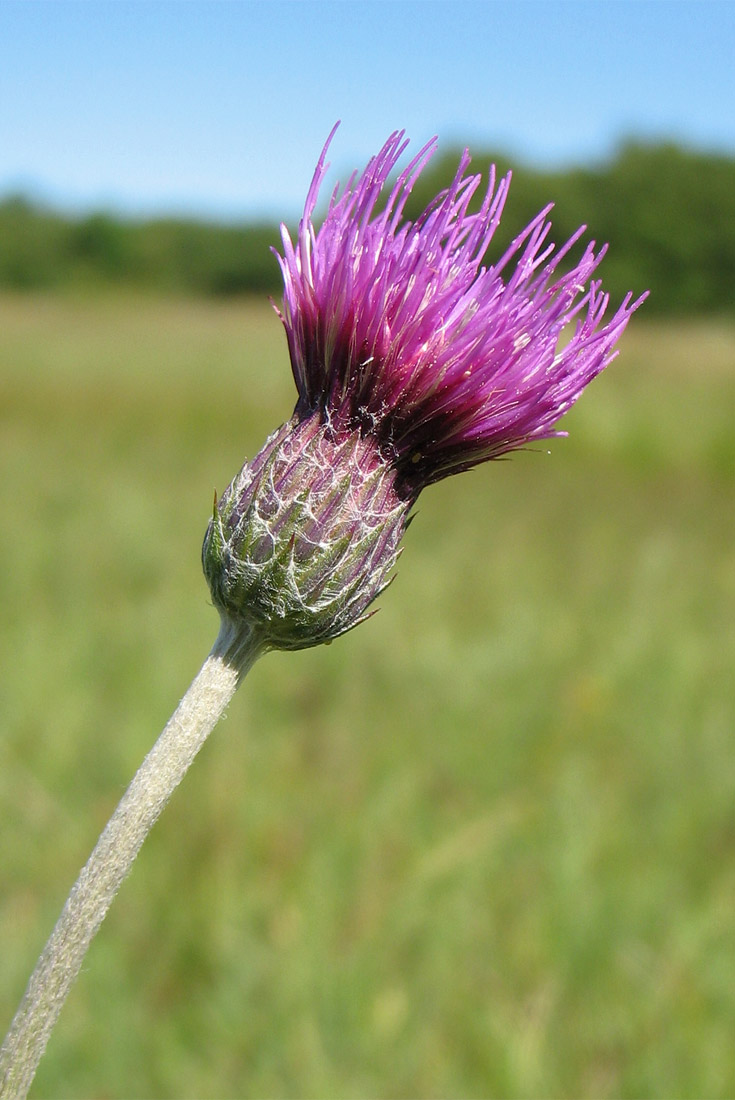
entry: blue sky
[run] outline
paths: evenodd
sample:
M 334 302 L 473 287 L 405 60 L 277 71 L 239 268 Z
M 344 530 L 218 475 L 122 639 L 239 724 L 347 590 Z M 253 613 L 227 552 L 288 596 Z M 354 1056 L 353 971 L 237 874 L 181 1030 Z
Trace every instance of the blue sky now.
M 298 213 L 321 145 L 336 118 L 343 120 L 330 159 L 342 177 L 377 149 L 391 130 L 403 127 L 417 144 L 438 133 L 441 143 L 502 150 L 532 163 L 555 165 L 603 159 L 623 136 L 672 137 L 692 146 L 735 153 L 735 5 L 727 0 L 614 0 L 496 0 L 381 0 L 218 2 L 0 0 L 0 195 L 21 188 L 57 205 L 79 210 L 105 206 L 133 213 L 180 211 L 227 218 L 262 216 L 292 218 Z

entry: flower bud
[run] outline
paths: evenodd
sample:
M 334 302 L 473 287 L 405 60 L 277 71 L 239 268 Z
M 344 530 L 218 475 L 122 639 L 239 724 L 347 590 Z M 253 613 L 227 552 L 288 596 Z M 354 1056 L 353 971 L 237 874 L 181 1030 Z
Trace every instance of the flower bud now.
M 364 620 L 368 607 L 390 581 L 399 553 L 399 542 L 407 526 L 412 501 L 397 494 L 395 468 L 381 457 L 374 440 L 353 430 L 334 433 L 318 412 L 304 418 L 295 417 L 271 436 L 255 459 L 245 465 L 216 505 L 203 543 L 203 565 L 214 603 L 223 617 L 260 635 L 266 648 L 296 650 L 332 640 Z

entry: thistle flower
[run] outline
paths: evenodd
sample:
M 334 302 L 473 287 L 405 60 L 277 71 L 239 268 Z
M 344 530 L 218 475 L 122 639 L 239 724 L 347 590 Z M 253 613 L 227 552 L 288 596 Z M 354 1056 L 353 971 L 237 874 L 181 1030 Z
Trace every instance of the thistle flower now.
M 426 485 L 538 440 L 561 434 L 554 426 L 588 384 L 617 354 L 615 347 L 637 302 L 628 295 L 607 322 L 609 299 L 593 276 L 606 251 L 589 242 L 575 266 L 565 272 L 561 265 L 584 232 L 584 226 L 557 251 L 550 240 L 549 206 L 542 210 L 494 264 L 483 263 L 508 195 L 510 173 L 497 184 L 493 170 L 478 210 L 469 212 L 482 177 L 466 174 L 471 159 L 465 150 L 452 182 L 412 224 L 402 216 L 411 190 L 436 147 L 433 139 L 407 164 L 380 205 L 392 172 L 408 144 L 402 132 L 394 133 L 362 173 L 334 192 L 320 230 L 313 222 L 333 129 L 317 165 L 295 242 L 282 226 L 284 298 L 280 314 L 286 333 L 298 399 L 292 419 L 271 437 L 253 462 L 245 465 L 217 505 L 204 541 L 203 562 L 213 599 L 224 618 L 256 632 L 265 648 L 295 649 L 330 640 L 354 626 L 390 580 L 413 504 Z
M 470 157 L 464 152 L 453 181 L 412 224 L 403 217 L 407 198 L 436 145 L 429 142 L 398 177 L 382 206 L 379 201 L 407 144 L 397 132 L 341 194 L 336 190 L 320 230 L 313 223 L 329 140 L 320 157 L 294 244 L 284 228 L 281 263 L 285 287 L 282 312 L 299 399 L 292 418 L 272 436 L 252 463 L 246 464 L 216 505 L 203 545 L 203 565 L 222 626 L 208 658 L 130 784 L 76 882 L 35 969 L 0 1052 L 0 1100 L 25 1097 L 53 1026 L 92 940 L 147 835 L 253 662 L 268 648 L 296 649 L 331 640 L 357 624 L 392 576 L 411 510 L 422 488 L 440 479 L 557 433 L 555 423 L 615 354 L 616 343 L 639 302 L 628 295 L 607 322 L 608 297 L 593 276 L 606 250 L 590 244 L 569 272 L 561 267 L 583 230 L 554 252 L 545 208 L 494 264 L 483 263 L 508 192 L 510 176 L 496 183 L 493 171 L 478 211 L 469 208 L 481 178 L 466 175 Z

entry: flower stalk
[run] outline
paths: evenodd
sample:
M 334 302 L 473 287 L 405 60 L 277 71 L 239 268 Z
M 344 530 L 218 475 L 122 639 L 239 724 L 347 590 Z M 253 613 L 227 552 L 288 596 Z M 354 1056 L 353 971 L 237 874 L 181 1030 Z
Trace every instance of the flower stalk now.
M 21 1100 L 26 1096 L 56 1020 L 79 971 L 88 948 L 150 830 L 232 698 L 243 677 L 265 647 L 255 631 L 245 632 L 224 619 L 219 634 L 207 659 L 127 789 L 80 874 L 31 977 L 24 996 L 0 1052 L 0 1099 Z

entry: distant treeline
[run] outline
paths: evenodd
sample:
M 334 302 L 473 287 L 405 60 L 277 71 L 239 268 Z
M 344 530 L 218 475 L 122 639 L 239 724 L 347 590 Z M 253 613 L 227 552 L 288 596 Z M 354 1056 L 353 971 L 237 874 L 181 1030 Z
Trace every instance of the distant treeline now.
M 632 142 L 621 147 L 614 159 L 601 166 L 550 172 L 514 165 L 514 177 L 503 220 L 492 248 L 492 257 L 545 205 L 553 199 L 553 237 L 557 244 L 567 239 L 581 223 L 586 223 L 597 241 L 611 244 L 601 272 L 606 287 L 617 300 L 628 290 L 652 290 L 646 313 L 735 312 L 735 158 L 685 150 L 673 144 L 646 145 Z M 278 227 L 264 224 L 224 225 L 182 218 L 128 219 L 105 211 L 78 218 L 48 210 L 19 195 L 0 200 L 0 286 L 19 290 L 93 284 L 137 286 L 154 290 L 219 296 L 249 293 L 278 294 L 281 273 L 269 247 L 279 244 Z M 419 179 L 405 211 L 413 219 L 454 174 L 459 156 L 456 150 L 434 159 Z M 506 157 L 488 154 L 473 157 L 472 170 L 485 172 L 492 160 L 501 174 L 511 166 Z

